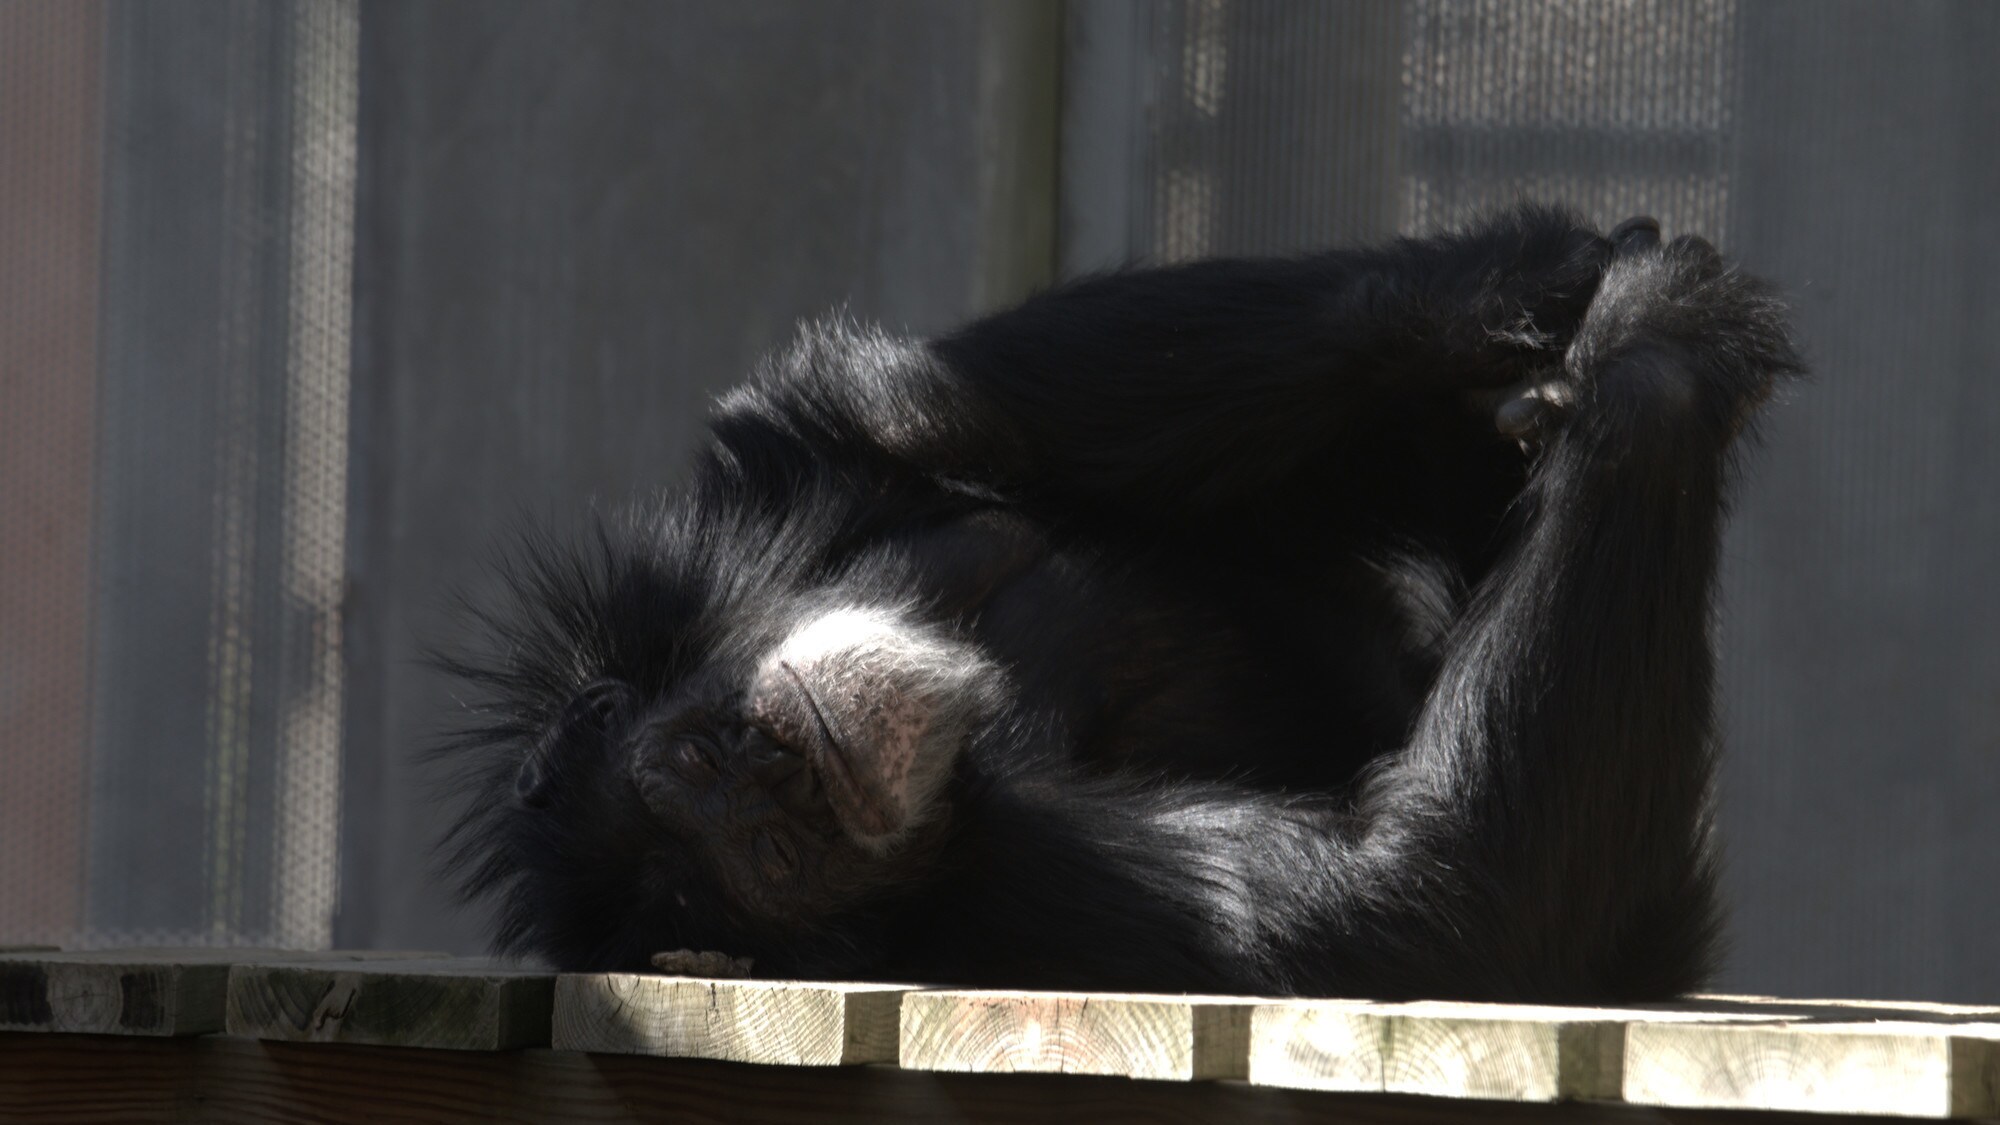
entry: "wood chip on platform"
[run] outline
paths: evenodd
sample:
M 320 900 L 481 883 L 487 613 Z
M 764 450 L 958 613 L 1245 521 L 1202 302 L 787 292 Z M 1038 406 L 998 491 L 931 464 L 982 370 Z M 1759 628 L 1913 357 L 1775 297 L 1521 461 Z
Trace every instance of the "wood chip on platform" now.
M 552 1045 L 559 1049 L 802 1066 L 831 1066 L 896 1061 L 898 1009 L 909 985 L 714 979 L 642 974 L 563 974 L 556 984 Z
M 226 1029 L 232 1034 L 273 1040 L 476 1050 L 492 1050 L 548 1044 L 555 973 L 474 958 L 417 960 L 380 964 L 239 964 L 230 972 Z
M 1918 1117 L 1982 1117 L 2000 1114 L 2000 1023 L 1957 1022 L 1940 1012 L 1934 1020 L 1779 1024 L 1648 1024 L 1628 1028 L 1622 1093 L 1626 1101 L 1647 1106 L 1797 1111 L 1832 1114 L 1889 1114 Z
M 363 961 L 424 955 L 391 952 L 291 951 L 232 948 L 160 948 L 61 953 L 0 953 L 0 1030 L 167 1036 L 213 1033 L 222 1030 L 230 965 L 244 960 L 291 961 Z
M 1089 994 L 949 990 L 914 992 L 904 998 L 901 1026 L 901 1064 L 904 1068 L 959 1072 L 1029 1072 L 1083 1074 L 1178 1080 L 1245 1077 L 1252 999 L 1165 995 Z

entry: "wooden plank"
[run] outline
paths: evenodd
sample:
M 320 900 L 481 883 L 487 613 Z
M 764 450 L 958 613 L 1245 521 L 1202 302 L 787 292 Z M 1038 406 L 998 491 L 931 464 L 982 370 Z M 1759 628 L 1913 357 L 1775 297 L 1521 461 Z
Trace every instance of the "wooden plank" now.
M 1726 1109 L 1787 1110 L 1831 1114 L 1887 1114 L 1935 1118 L 2000 1115 L 2000 1023 L 1878 1022 L 1764 1025 L 1668 1024 L 1633 1025 L 1626 1034 L 1623 1092 L 1624 1100 L 1639 1105 Z
M 1423 1094 L 1433 1096 L 1547 1103 L 1569 1098 L 1601 1099 L 1618 1096 L 1623 1023 L 1597 1010 L 1430 1002 L 1378 1005 L 1345 1001 L 1287 1001 L 1259 1005 L 1252 1014 L 1248 1077 L 1253 1083 L 1311 1089 Z
M 909 985 L 738 980 L 637 974 L 563 974 L 556 983 L 552 1045 L 560 1049 L 801 1066 L 831 1066 L 896 1061 L 898 1009 Z
M 58 953 L 0 953 L 0 1030 L 167 1036 L 213 1033 L 222 1030 L 230 965 L 246 960 L 356 961 L 423 956 L 401 952 L 287 951 L 234 948 L 162 948 Z
M 1781 1017 L 1746 1007 L 1734 1011 L 1674 1006 L 1624 1009 L 1444 1002 L 1378 1003 L 1312 1000 L 1264 1002 L 1252 1012 L 1248 1078 L 1254 1083 L 1308 1089 L 1381 1092 L 1542 1103 L 1568 1099 L 1614 1100 L 1620 1096 L 1626 1027 L 1633 1022 L 1678 1022 L 1771 1021 Z
M 900 1063 L 906 1068 L 958 1072 L 1030 1072 L 1103 1075 L 1176 1080 L 1246 1077 L 1251 999 L 1194 996 L 941 990 L 910 993 L 902 1003 Z
M 271 1040 L 473 1050 L 496 1050 L 548 1044 L 555 974 L 487 960 L 443 958 L 357 965 L 242 964 L 230 970 L 226 1028 L 232 1034 Z
M 330 1122 L 611 1125 L 673 1121 L 751 1121 L 772 1125 L 807 1125 L 840 1120 L 900 1125 L 971 1121 L 1031 1125 L 1076 1121 L 1100 1125 L 1202 1125 L 1213 1122 L 1366 1125 L 1657 1125 L 1661 1112 L 1589 1103 L 1531 1105 L 1289 1090 L 1234 1082 L 1168 1083 L 1073 1075 L 986 1075 L 909 1071 L 891 1067 L 749 1067 L 725 1062 L 529 1049 L 506 1052 L 443 1051 L 262 1041 L 226 1036 L 163 1038 L 0 1034 L 0 1119 L 39 1122 L 199 1123 L 203 1125 L 326 1125 Z M 1803 1118 L 1675 1109 L 1673 1125 L 1783 1125 Z

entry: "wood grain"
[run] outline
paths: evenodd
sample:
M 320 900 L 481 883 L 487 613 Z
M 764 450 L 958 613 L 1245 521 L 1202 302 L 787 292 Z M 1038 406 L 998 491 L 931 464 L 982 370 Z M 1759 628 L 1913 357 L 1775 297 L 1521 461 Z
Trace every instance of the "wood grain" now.
M 1623 1090 L 1625 1101 L 1641 1105 L 1730 1109 L 1792 1110 L 1826 1114 L 1895 1114 L 1916 1117 L 1992 1116 L 2000 1113 L 2000 1024 L 1937 1022 L 1865 1022 L 1764 1025 L 1666 1024 L 1634 1025 L 1627 1030 Z
M 1775 1022 L 1784 1017 L 1756 1006 L 1666 1005 L 1627 1009 L 1442 1002 L 1272 1001 L 1258 1006 L 1252 1014 L 1249 1077 L 1253 1083 L 1322 1090 L 1369 1091 L 1545 1103 L 1565 1099 L 1613 1100 L 1620 1097 L 1626 1028 L 1638 1022 Z
M 1378 1005 L 1350 1002 L 1307 1001 L 1260 1004 L 1252 1015 L 1249 1074 L 1252 1083 L 1314 1089 L 1424 1094 L 1429 1096 L 1547 1102 L 1568 1098 L 1615 1098 L 1619 1091 L 1623 1023 L 1589 1009 L 1544 1009 L 1491 1005 L 1428 1003 Z
M 898 1007 L 910 986 L 860 983 L 753 981 L 632 974 L 564 974 L 556 983 L 552 1044 L 562 1049 L 803 1066 L 833 1066 L 897 1060 Z
M 232 948 L 163 948 L 61 953 L 0 953 L 0 1030 L 70 1032 L 159 1036 L 203 1034 L 222 1030 L 230 966 L 239 961 L 355 961 L 422 956 L 395 952 L 285 951 Z
M 942 990 L 912 993 L 903 1000 L 900 1062 L 905 1068 L 974 1073 L 1040 1072 L 1177 1080 L 1244 1077 L 1247 1073 L 1250 999 L 1149 995 L 1090 994 Z
M 271 1040 L 479 1050 L 548 1045 L 555 974 L 481 959 L 428 959 L 352 965 L 294 964 L 240 964 L 231 969 L 228 980 L 226 1029 L 232 1034 Z

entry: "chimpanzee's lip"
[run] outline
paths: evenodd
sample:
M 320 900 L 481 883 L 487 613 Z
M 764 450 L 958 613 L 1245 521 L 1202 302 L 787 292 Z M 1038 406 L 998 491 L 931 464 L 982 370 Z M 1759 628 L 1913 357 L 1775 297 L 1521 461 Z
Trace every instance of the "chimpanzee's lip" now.
M 816 730 L 804 732 L 812 745 L 806 748 L 808 764 L 820 773 L 822 782 L 829 789 L 835 811 L 844 820 L 851 819 L 859 832 L 870 837 L 887 836 L 895 831 L 896 823 L 875 795 L 859 779 L 848 749 L 837 734 L 824 706 L 807 680 L 787 661 L 777 663 L 800 692 L 814 718 Z

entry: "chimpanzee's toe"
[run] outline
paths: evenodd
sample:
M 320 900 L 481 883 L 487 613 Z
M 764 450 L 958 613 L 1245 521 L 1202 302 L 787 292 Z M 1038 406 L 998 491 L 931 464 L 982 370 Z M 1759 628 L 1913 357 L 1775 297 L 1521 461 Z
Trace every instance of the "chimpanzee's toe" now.
M 1546 405 L 1537 398 L 1530 396 L 1522 396 L 1505 400 L 1495 412 L 1496 427 L 1502 435 L 1524 440 L 1531 438 L 1539 428 L 1546 412 Z
M 1653 248 L 1661 241 L 1661 227 L 1657 220 L 1649 216 L 1634 216 L 1618 224 L 1609 235 L 1616 254 L 1622 255 Z
M 1568 385 L 1558 379 L 1520 386 L 1509 391 L 1494 409 L 1494 422 L 1499 433 L 1533 447 L 1545 439 L 1566 413 L 1573 400 L 1573 395 Z

